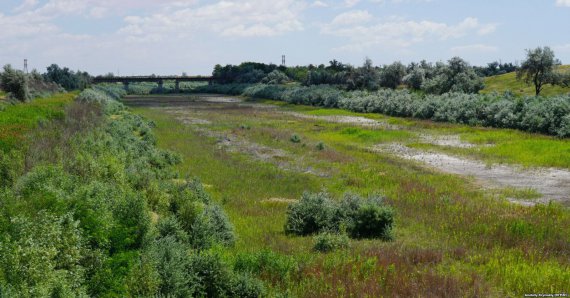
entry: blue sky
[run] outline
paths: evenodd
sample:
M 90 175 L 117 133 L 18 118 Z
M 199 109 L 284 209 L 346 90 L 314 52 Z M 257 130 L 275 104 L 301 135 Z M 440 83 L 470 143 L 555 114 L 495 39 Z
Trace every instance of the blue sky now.
M 0 5 L 0 64 L 12 64 L 20 69 L 24 58 L 28 58 L 30 67 L 43 71 L 51 63 L 100 74 L 111 72 L 122 75 L 145 74 L 210 74 L 215 63 L 224 64 L 248 61 L 280 63 L 281 55 L 286 54 L 288 65 L 324 64 L 333 59 L 359 66 L 369 56 L 377 66 L 398 60 L 407 63 L 421 60 L 438 61 L 460 56 L 475 65 L 484 65 L 490 61 L 517 62 L 525 57 L 525 49 L 549 45 L 563 63 L 570 63 L 570 0 L 482 0 L 478 1 L 456 0 L 314 0 L 307 1 L 279 0 L 205 1 L 187 0 L 1 0 Z

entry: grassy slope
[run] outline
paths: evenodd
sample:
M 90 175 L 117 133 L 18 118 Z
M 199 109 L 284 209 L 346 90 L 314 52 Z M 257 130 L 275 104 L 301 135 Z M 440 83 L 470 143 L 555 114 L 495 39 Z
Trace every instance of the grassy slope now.
M 25 133 L 32 129 L 42 120 L 47 120 L 64 116 L 64 106 L 73 100 L 77 93 L 66 93 L 52 96 L 48 98 L 39 98 L 27 103 L 12 105 L 8 105 L 4 110 L 0 110 L 0 151 L 6 151 L 21 145 L 24 138 Z
M 156 131 L 160 146 L 177 151 L 184 156 L 181 172 L 202 177 L 217 199 L 224 202 L 239 235 L 238 246 L 226 257 L 249 256 L 269 249 L 275 253 L 259 274 L 274 285 L 289 290 L 294 296 L 321 297 L 353 294 L 414 296 L 518 296 L 522 293 L 565 290 L 570 281 L 569 266 L 566 256 L 570 235 L 560 227 L 570 225 L 570 214 L 556 206 L 527 208 L 507 203 L 478 188 L 471 180 L 424 170 L 404 161 L 361 149 L 373 143 L 411 138 L 409 134 L 369 129 L 347 127 L 343 125 L 323 122 L 316 123 L 297 119 L 258 115 L 254 117 L 232 113 L 199 115 L 212 121 L 209 129 L 237 134 L 247 139 L 289 152 L 306 165 L 331 173 L 331 177 L 321 177 L 280 169 L 271 164 L 252 160 L 245 155 L 219 150 L 216 139 L 206 138 L 159 110 L 141 109 L 136 110 L 157 123 Z M 368 194 L 380 191 L 386 194 L 398 211 L 395 243 L 384 243 L 377 241 L 353 241 L 351 251 L 323 255 L 309 251 L 313 241 L 307 237 L 290 237 L 283 234 L 286 204 L 265 202 L 267 198 L 297 199 L 304 190 L 317 191 L 323 188 L 338 195 L 346 191 Z M 472 130 L 484 134 L 486 130 L 452 125 L 387 118 L 394 124 L 437 130 Z M 317 115 L 347 114 L 346 111 L 297 107 L 297 111 Z M 292 132 L 301 135 L 302 143 L 296 144 L 289 141 Z M 294 264 L 298 270 L 283 269 L 281 262 Z M 322 141 L 327 145 L 324 151 L 315 150 L 315 144 Z M 240 130 L 240 125 L 246 125 L 252 129 Z M 276 268 L 286 272 L 282 274 L 275 273 Z
M 512 72 L 513 73 L 502 74 L 504 75 L 493 76 L 485 78 L 485 87 L 480 93 L 489 93 L 495 91 L 501 93 L 509 90 L 516 95 L 529 95 L 533 96 L 535 93 L 534 86 L 526 84 L 516 79 L 516 73 Z M 566 94 L 570 93 L 570 88 L 565 88 L 558 86 L 546 85 L 540 95 L 549 96 L 562 94 Z M 570 65 L 565 65 L 560 67 L 564 71 L 570 71 Z

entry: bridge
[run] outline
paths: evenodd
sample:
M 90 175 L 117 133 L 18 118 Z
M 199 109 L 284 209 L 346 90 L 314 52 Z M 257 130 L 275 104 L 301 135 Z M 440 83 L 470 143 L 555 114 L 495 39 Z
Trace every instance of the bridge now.
M 115 77 L 96 77 L 93 82 L 96 84 L 99 83 L 123 83 L 127 90 L 130 83 L 143 82 L 150 82 L 157 83 L 159 90 L 162 90 L 164 81 L 175 81 L 175 90 L 179 92 L 179 82 L 207 82 L 211 85 L 214 81 L 214 78 L 211 76 L 125 76 L 119 77 L 113 76 Z

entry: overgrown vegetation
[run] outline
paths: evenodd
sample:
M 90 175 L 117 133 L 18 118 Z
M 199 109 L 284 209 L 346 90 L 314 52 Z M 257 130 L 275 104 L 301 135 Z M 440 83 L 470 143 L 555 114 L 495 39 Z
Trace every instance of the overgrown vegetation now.
M 298 235 L 308 235 L 326 232 L 333 232 L 338 233 L 346 231 L 353 238 L 376 238 L 390 241 L 393 237 L 394 210 L 384 204 L 384 198 L 380 196 L 373 196 L 367 199 L 363 199 L 357 195 L 347 194 L 344 197 L 338 204 L 336 200 L 331 199 L 327 193 L 304 193 L 300 201 L 289 206 L 287 213 L 287 220 L 285 226 L 285 232 Z
M 87 89 L 54 120 L 38 127 L 26 145 L 10 149 L 10 155 L 1 154 L 0 171 L 2 175 L 0 197 L 0 296 L 45 297 L 126 296 L 173 296 L 178 297 L 201 296 L 217 297 L 224 296 L 257 297 L 263 293 L 264 286 L 247 275 L 235 273 L 212 248 L 233 245 L 235 238 L 232 225 L 222 209 L 212 201 L 200 182 L 194 179 L 180 179 L 171 167 L 181 161 L 178 155 L 156 148 L 151 123 L 131 113 L 116 100 L 124 94 L 119 88 Z M 31 104 L 13 106 L 29 109 Z M 37 118 L 32 117 L 26 121 L 35 122 Z

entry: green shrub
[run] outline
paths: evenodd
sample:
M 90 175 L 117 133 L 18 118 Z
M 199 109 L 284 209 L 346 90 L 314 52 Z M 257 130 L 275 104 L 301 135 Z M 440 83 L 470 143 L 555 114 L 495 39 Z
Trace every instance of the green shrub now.
M 314 245 L 313 249 L 320 252 L 329 252 L 341 249 L 347 248 L 349 245 L 349 239 L 347 235 L 343 233 L 339 233 L 323 232 L 324 233 L 317 234 L 314 238 Z
M 231 283 L 231 287 L 228 292 L 228 296 L 231 297 L 256 298 L 259 297 L 265 297 L 265 287 L 261 281 L 246 274 L 241 274 L 234 277 Z
M 320 151 L 324 150 L 325 148 L 325 146 L 323 142 L 320 142 L 316 145 L 316 149 Z
M 300 143 L 301 141 L 301 139 L 299 135 L 295 134 L 294 134 L 290 137 L 290 141 L 294 143 Z
M 197 217 L 191 227 L 191 234 L 190 232 L 192 246 L 199 249 L 203 249 L 211 247 L 216 243 L 219 243 L 228 246 L 234 245 L 235 240 L 234 229 L 228 218 L 220 207 L 216 205 L 207 205 L 204 209 Z
M 31 96 L 28 84 L 29 80 L 25 73 L 19 70 L 13 69 L 9 64 L 4 66 L 3 70 L 0 74 L 0 86 L 4 91 L 9 92 L 11 96 L 22 102 L 30 100 Z
M 368 202 L 362 205 L 356 212 L 349 225 L 348 230 L 352 237 L 357 238 L 379 238 L 383 240 L 392 240 L 393 236 L 392 231 L 394 219 L 394 211 L 389 207 L 372 204 Z
M 299 201 L 293 204 L 289 205 L 287 212 L 287 218 L 285 226 L 285 231 L 290 234 L 305 235 L 323 232 L 339 232 L 345 229 L 352 238 L 379 238 L 384 240 L 388 240 L 392 239 L 392 231 L 394 219 L 394 212 L 391 207 L 384 205 L 382 196 L 373 196 L 367 199 L 351 194 L 346 194 L 341 202 L 338 203 L 330 198 L 326 193 L 311 194 L 305 193 Z
M 285 228 L 286 233 L 300 235 L 307 235 L 326 230 L 335 230 L 339 225 L 335 223 L 338 206 L 328 197 L 330 196 L 326 193 L 320 193 L 314 194 L 308 193 L 304 193 L 299 201 L 288 206 Z

